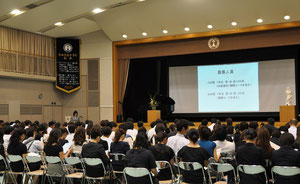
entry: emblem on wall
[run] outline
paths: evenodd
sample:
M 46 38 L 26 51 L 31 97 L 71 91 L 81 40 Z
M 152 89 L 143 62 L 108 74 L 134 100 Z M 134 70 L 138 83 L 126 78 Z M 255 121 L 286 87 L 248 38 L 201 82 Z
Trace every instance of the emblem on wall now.
M 208 47 L 211 49 L 217 49 L 218 48 L 220 44 L 220 40 L 216 37 L 213 37 L 209 39 L 208 42 Z

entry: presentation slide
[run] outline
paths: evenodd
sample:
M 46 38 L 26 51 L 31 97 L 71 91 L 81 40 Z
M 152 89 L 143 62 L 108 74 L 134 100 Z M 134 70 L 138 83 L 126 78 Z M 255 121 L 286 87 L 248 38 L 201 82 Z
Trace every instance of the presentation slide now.
M 259 93 L 258 70 L 258 61 L 253 63 L 235 64 L 225 65 L 197 66 L 198 75 L 198 112 L 242 112 L 259 111 Z
M 294 59 L 285 59 L 281 60 L 259 61 L 233 64 L 215 65 L 187 66 L 173 67 L 169 67 L 169 96 L 176 101 L 174 113 L 200 113 L 245 112 L 279 112 L 279 105 L 285 105 L 286 96 L 285 91 L 287 87 L 291 88 L 293 96 L 292 105 L 295 105 L 296 100 L 295 85 L 295 63 Z

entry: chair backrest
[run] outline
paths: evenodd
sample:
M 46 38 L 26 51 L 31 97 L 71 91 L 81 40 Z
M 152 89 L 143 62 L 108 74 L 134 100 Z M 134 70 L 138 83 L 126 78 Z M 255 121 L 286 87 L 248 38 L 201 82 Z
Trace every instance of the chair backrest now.
M 41 157 L 39 156 L 26 156 L 25 158 L 28 164 L 29 163 L 33 163 L 42 162 Z
M 180 169 L 178 170 L 182 169 L 188 171 L 193 171 L 198 170 L 202 171 L 203 179 L 203 183 L 206 183 L 206 179 L 203 166 L 200 163 L 196 162 L 179 162 L 178 165 Z
M 266 172 L 265 168 L 260 165 L 238 165 L 238 171 L 242 172 L 246 174 L 258 174 Z
M 171 164 L 167 161 L 156 161 L 156 163 L 157 169 L 161 170 L 162 169 L 169 169 L 171 173 L 172 180 L 175 180 L 175 176 L 173 172 L 173 170 Z
M 234 169 L 232 165 L 227 163 L 210 163 L 208 166 L 208 168 L 212 168 L 212 167 L 216 168 L 217 173 L 218 172 L 222 172 L 222 173 L 230 171 L 234 171 Z
M 60 157 L 56 156 L 45 156 L 45 161 L 48 163 L 52 164 L 56 164 L 61 163 L 61 161 Z
M 150 173 L 148 169 L 144 168 L 137 168 L 129 167 L 125 167 L 123 171 L 124 173 L 125 182 L 128 183 L 127 180 L 127 179 L 126 175 L 137 178 L 138 177 L 140 177 L 149 176 L 149 177 L 151 184 L 153 184 L 152 178 Z
M 10 163 L 11 162 L 16 162 L 23 161 L 22 157 L 19 155 L 7 155 L 7 157 Z
M 4 164 L 4 168 L 7 168 L 8 167 L 5 159 L 1 154 L 0 157 L 0 165 L 2 160 Z
M 83 158 L 83 162 L 88 166 L 97 166 L 101 165 L 104 172 L 104 176 L 106 174 L 106 170 L 104 164 L 100 158 Z M 86 170 L 85 171 L 86 173 Z
M 112 161 L 116 161 L 125 160 L 126 156 L 124 154 L 120 153 L 109 153 L 109 156 Z
M 81 158 L 75 157 L 65 157 L 65 163 L 71 165 L 81 164 L 82 163 L 80 159 Z
M 273 173 L 283 176 L 292 176 L 300 174 L 300 168 L 296 167 L 286 166 L 273 166 L 271 172 L 272 170 L 272 175 Z

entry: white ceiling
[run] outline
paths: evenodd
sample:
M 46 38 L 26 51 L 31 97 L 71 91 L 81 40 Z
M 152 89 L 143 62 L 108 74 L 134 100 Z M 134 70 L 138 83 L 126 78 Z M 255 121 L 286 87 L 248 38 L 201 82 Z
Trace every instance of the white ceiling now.
M 94 8 L 103 8 L 114 5 L 118 3 L 125 3 L 129 0 L 55 0 L 51 2 L 30 10 L 18 16 L 12 17 L 4 21 L 0 22 L 1 25 L 32 32 L 38 32 L 46 28 L 50 29 L 42 34 L 53 37 L 78 36 L 101 29 L 114 41 L 119 40 L 124 40 L 122 34 L 128 35 L 127 39 L 131 39 L 144 38 L 141 33 L 147 31 L 149 37 L 155 37 L 168 35 L 185 34 L 184 27 L 190 27 L 189 33 L 210 31 L 207 27 L 208 24 L 214 25 L 212 30 L 219 30 L 236 28 L 231 25 L 232 20 L 238 23 L 237 28 L 259 25 L 256 21 L 259 17 L 265 21 L 261 24 L 270 24 L 296 21 L 300 21 L 300 0 L 149 0 L 129 4 L 115 8 L 108 9 L 107 11 L 88 17 L 80 17 L 79 15 L 90 13 Z M 0 17 L 7 14 L 14 9 L 19 9 L 29 4 L 36 2 L 40 0 L 0 0 Z M 56 22 L 70 19 L 79 16 L 79 18 L 69 22 L 59 28 L 52 25 Z M 291 19 L 287 21 L 283 19 L 284 15 L 290 15 Z M 162 34 L 162 29 L 168 29 L 168 34 Z

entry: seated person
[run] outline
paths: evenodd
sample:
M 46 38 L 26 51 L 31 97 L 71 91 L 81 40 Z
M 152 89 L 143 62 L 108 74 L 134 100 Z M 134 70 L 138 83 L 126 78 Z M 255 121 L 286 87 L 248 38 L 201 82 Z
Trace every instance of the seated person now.
M 119 130 L 115 131 L 115 135 L 112 143 L 111 144 L 110 149 L 110 153 L 120 153 L 125 155 L 130 149 L 129 143 L 124 141 L 125 137 L 125 131 L 118 129 Z M 119 160 L 121 161 L 113 161 L 112 164 L 114 170 L 119 171 L 123 171 L 123 170 L 125 166 L 125 161 Z
M 66 138 L 68 135 L 68 130 L 66 128 L 62 128 L 60 129 L 62 134 L 61 133 L 61 138 L 59 139 L 58 144 L 63 147 L 67 142 L 68 144 L 68 140 L 66 140 Z
M 6 152 L 4 147 L 3 144 L 4 140 L 3 142 L 3 131 L 0 131 L 0 154 L 4 159 L 5 157 L 5 152 Z M 6 167 L 5 169 L 5 165 L 4 160 L 1 160 L 0 163 L 0 171 L 5 171 Z
M 247 165 L 260 165 L 264 167 L 265 165 L 264 153 L 263 149 L 254 145 L 257 134 L 255 130 L 251 128 L 243 131 L 243 136 L 246 143 L 243 145 L 237 148 L 236 152 L 236 156 L 237 164 L 240 165 L 240 164 Z M 265 178 L 263 174 L 253 175 L 241 174 L 240 177 L 240 184 L 251 184 L 255 183 L 257 184 L 261 184 L 265 183 Z
M 72 142 L 72 145 L 73 153 L 80 154 L 82 150 L 83 145 L 86 143 L 85 129 L 82 127 L 78 127 L 76 132 L 75 133 L 74 138 Z
M 109 160 L 105 152 L 105 150 L 101 143 L 100 145 L 99 143 L 101 136 L 101 130 L 100 126 L 97 126 L 97 125 L 92 128 L 90 133 L 91 139 L 89 143 L 83 145 L 81 154 L 83 158 L 97 158 L 101 159 L 105 167 L 106 167 L 109 162 Z M 97 166 L 86 166 L 86 172 L 87 176 L 94 177 L 100 177 L 104 176 L 104 172 L 101 165 Z
M 221 153 L 229 153 L 230 155 L 234 155 L 235 153 L 235 147 L 234 143 L 227 141 L 226 138 L 227 137 L 226 128 L 221 126 L 217 128 L 215 132 L 216 139 L 217 140 L 213 142 L 216 144 L 216 148 L 217 156 L 219 157 Z
M 134 167 L 145 168 L 147 169 L 155 175 L 157 175 L 156 165 L 154 157 L 151 151 L 144 148 L 142 147 L 147 143 L 147 139 L 143 134 L 139 133 L 138 133 L 136 137 L 136 139 L 133 146 L 133 149 L 129 150 L 126 154 L 126 166 L 129 167 Z M 149 184 L 150 180 L 148 176 L 143 177 L 139 178 L 133 178 L 127 175 L 127 179 L 128 183 L 136 183 Z M 158 184 L 158 183 L 157 179 L 153 178 L 154 184 Z
M 180 161 L 187 162 L 199 162 L 203 167 L 207 166 L 209 157 L 210 157 L 209 153 L 202 147 L 200 147 L 198 143 L 199 135 L 198 131 L 197 130 L 193 128 L 188 131 L 187 135 L 190 143 L 186 146 L 180 149 L 177 155 L 180 159 Z M 184 171 L 183 174 L 183 182 L 190 183 L 203 183 L 203 176 L 201 171 L 197 170 L 193 171 Z
M 162 131 L 160 132 L 158 132 L 155 137 L 157 142 L 159 142 L 155 145 L 150 147 L 149 150 L 152 151 L 153 154 L 156 161 L 167 161 L 172 165 L 174 165 L 174 158 L 175 154 L 173 150 L 170 147 L 166 146 L 167 140 L 167 133 Z M 170 168 L 164 168 L 166 169 L 161 169 L 157 177 L 160 180 L 168 180 L 172 179 Z
M 275 166 L 293 166 L 300 167 L 300 152 L 296 151 L 292 148 L 292 146 L 294 142 L 294 138 L 292 134 L 288 133 L 283 133 L 279 139 L 280 143 L 281 146 L 279 150 L 277 150 L 273 151 L 271 157 L 272 165 Z M 275 178 L 275 183 L 278 184 L 284 184 L 286 183 L 291 184 L 295 184 L 299 183 L 300 179 L 300 175 L 293 176 L 289 177 L 287 177 L 276 175 Z
M 200 140 L 198 142 L 199 146 L 203 147 L 210 155 L 210 157 L 214 157 L 214 153 L 216 152 L 216 143 L 215 143 L 211 141 L 209 141 L 209 137 L 211 136 L 211 132 L 209 128 L 207 127 L 202 127 L 204 126 L 200 127 L 199 126 L 198 132 L 199 130 Z

